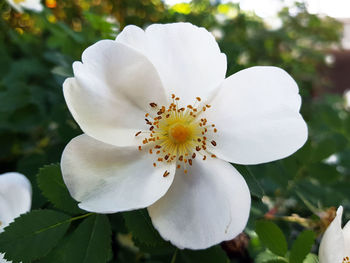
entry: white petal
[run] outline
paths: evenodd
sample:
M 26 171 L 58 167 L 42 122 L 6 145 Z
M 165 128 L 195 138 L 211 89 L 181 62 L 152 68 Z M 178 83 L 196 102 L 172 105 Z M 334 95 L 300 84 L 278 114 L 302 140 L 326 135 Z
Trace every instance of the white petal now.
M 64 180 L 73 198 L 80 202 L 80 207 L 84 210 L 101 213 L 111 213 L 147 207 L 152 204 L 165 194 L 172 183 L 175 170 L 175 164 L 164 165 L 154 168 L 153 166 L 156 156 L 147 153 L 147 150 L 140 151 L 135 147 L 117 147 L 100 142 L 86 135 L 82 135 L 73 139 L 66 147 L 63 153 L 61 163 L 62 172 Z M 166 177 L 162 177 L 166 170 L 171 173 Z
M 6 260 L 5 258 L 4 260 L 4 254 L 0 253 L 0 263 L 11 263 L 11 262 Z
M 13 0 L 7 0 L 8 3 L 18 12 L 22 13 L 23 11 L 23 10 L 20 5 L 16 4 Z
M 135 26 L 128 26 L 117 36 L 117 41 L 128 45 L 138 50 L 147 56 L 155 66 L 160 75 L 162 81 L 169 94 L 173 93 L 180 97 L 184 105 L 192 104 L 197 96 L 204 98 L 208 97 L 214 89 L 218 87 L 225 77 L 227 64 L 225 54 L 221 53 L 219 47 L 214 38 L 206 29 L 195 26 L 189 23 L 164 24 L 166 25 L 155 24 L 148 27 L 145 32 L 141 29 Z
M 343 229 L 343 233 L 345 244 L 345 251 L 344 256 L 348 256 L 350 259 L 350 221 L 348 221 L 346 225 L 345 225 Z
M 134 135 L 136 132 L 146 127 L 144 117 L 146 112 L 151 110 L 149 103 L 157 101 L 164 104 L 167 100 L 165 93 L 157 73 L 153 66 L 145 57 L 135 50 L 124 45 L 111 40 L 104 40 L 96 43 L 85 50 L 82 56 L 82 63 L 76 61 L 73 65 L 75 78 L 68 78 L 63 85 L 64 89 L 64 95 L 68 106 L 73 116 L 80 126 L 83 131 L 90 136 L 101 141 L 119 146 L 126 146 L 139 144 Z
M 31 185 L 28 179 L 23 175 L 15 172 L 11 172 L 0 175 L 0 220 L 1 222 L 0 231 L 9 224 L 17 217 L 21 214 L 29 211 L 31 207 L 31 203 L 32 195 Z
M 242 232 L 246 225 L 249 215 L 251 200 L 249 190 L 244 179 L 233 166 L 228 163 L 218 159 L 208 159 L 204 162 L 199 158 L 193 162 L 193 166 L 189 168 L 188 174 L 177 172 L 173 184 L 165 196 L 148 208 L 150 216 L 155 227 L 164 239 L 169 240 L 171 243 L 180 248 L 199 249 L 205 249 L 218 243 L 225 240 L 230 240 Z
M 305 122 L 299 112 L 301 100 L 296 83 L 286 72 L 279 68 L 273 67 L 254 67 L 240 71 L 226 79 L 215 97 L 210 103 L 212 107 L 205 112 L 205 116 L 209 123 L 214 123 L 219 131 L 213 137 L 217 144 L 211 151 L 220 158 L 231 162 L 243 164 L 255 164 L 273 161 L 279 159 L 289 156 L 300 148 L 305 142 L 307 138 L 307 127 Z
M 344 240 L 341 227 L 341 223 L 343 208 L 340 206 L 337 211 L 337 214 L 335 218 L 331 223 L 325 232 L 321 241 L 319 252 L 319 257 L 320 263 L 331 263 L 342 262 L 344 254 Z

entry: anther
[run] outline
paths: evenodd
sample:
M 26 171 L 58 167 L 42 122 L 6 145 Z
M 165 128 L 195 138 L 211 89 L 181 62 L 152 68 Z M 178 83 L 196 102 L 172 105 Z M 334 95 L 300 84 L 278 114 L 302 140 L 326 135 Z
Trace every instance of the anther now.
M 214 133 L 218 132 L 217 131 L 216 127 L 215 129 L 214 127 Z
M 166 170 L 163 175 L 163 177 L 166 177 L 171 173 Z
M 192 167 L 192 159 L 189 159 L 188 162 Z
M 137 136 L 142 133 L 141 132 L 141 131 L 138 132 L 134 135 Z
M 196 151 L 200 151 L 202 149 L 198 146 L 196 146 Z
M 183 161 L 183 156 L 182 154 L 179 158 L 180 161 Z
M 185 168 L 184 173 L 187 174 L 187 170 Z
M 157 145 L 153 148 L 158 149 L 162 148 L 161 147 L 160 145 Z
M 211 156 L 212 158 L 216 158 L 216 155 L 212 154 Z
M 212 139 L 211 143 L 214 147 L 215 146 L 218 144 L 213 140 Z
M 200 97 L 196 97 L 197 101 L 199 101 L 200 103 L 201 99 Z
M 150 106 L 154 108 L 155 107 L 157 107 L 157 104 L 153 102 L 149 104 L 151 105 Z
M 153 166 L 156 167 L 156 163 L 153 163 Z
M 196 155 L 194 152 L 192 155 L 192 159 L 195 159 Z
M 203 158 L 203 160 L 206 160 L 206 155 L 204 155 Z
M 142 148 L 141 145 L 140 147 L 139 145 L 138 148 L 141 152 Z

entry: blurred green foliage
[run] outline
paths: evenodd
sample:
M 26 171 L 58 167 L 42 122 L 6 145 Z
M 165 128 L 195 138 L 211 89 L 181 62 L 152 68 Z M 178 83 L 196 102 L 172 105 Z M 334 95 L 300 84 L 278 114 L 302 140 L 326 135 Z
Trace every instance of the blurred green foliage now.
M 15 170 L 23 173 L 29 177 L 34 186 L 33 209 L 44 208 L 56 208 L 60 211 L 65 211 L 59 196 L 70 199 L 66 191 L 58 185 L 50 185 L 44 175 L 52 170 L 49 176 L 61 181 L 59 165 L 47 166 L 40 171 L 38 179 L 41 190 L 37 187 L 36 176 L 41 166 L 59 162 L 62 151 L 69 140 L 82 132 L 70 115 L 63 98 L 62 83 L 66 77 L 72 76 L 71 63 L 79 59 L 84 49 L 98 40 L 108 38 L 113 39 L 128 23 L 144 27 L 152 23 L 163 23 L 179 21 L 187 21 L 211 30 L 228 59 L 228 76 L 246 67 L 258 65 L 272 65 L 281 67 L 290 73 L 298 83 L 303 97 L 302 113 L 309 126 L 309 140 L 303 148 L 289 158 L 268 164 L 246 167 L 237 167 L 247 180 L 253 195 L 252 210 L 247 230 L 250 241 L 246 243 L 247 236 L 224 244 L 226 254 L 217 246 L 205 251 L 180 251 L 161 239 L 153 228 L 149 229 L 148 215 L 144 210 L 108 216 L 111 226 L 106 218 L 96 216 L 86 219 L 80 225 L 73 222 L 63 243 L 39 262 L 54 262 L 55 255 L 61 255 L 66 241 L 77 249 L 82 249 L 76 241 L 77 236 L 87 234 L 80 229 L 90 230 L 95 219 L 105 223 L 101 226 L 107 234 L 112 229 L 112 239 L 102 233 L 100 241 L 113 246 L 113 254 L 105 257 L 112 262 L 205 262 L 227 262 L 229 255 L 232 262 L 250 262 L 253 257 L 258 262 L 290 262 L 297 262 L 307 256 L 304 262 L 316 262 L 316 256 L 305 250 L 305 242 L 311 249 L 313 234 L 304 234 L 305 240 L 296 238 L 305 227 L 320 236 L 334 216 L 334 207 L 343 204 L 349 219 L 350 203 L 349 197 L 350 181 L 350 115 L 345 106 L 341 95 L 320 95 L 320 90 L 331 90 L 332 84 L 325 73 L 329 66 L 325 62 L 326 52 L 339 44 L 342 26 L 333 19 L 309 14 L 303 4 L 297 4 L 292 10 L 285 8 L 278 14 L 282 25 L 276 30 L 254 14 L 241 11 L 238 4 L 222 4 L 218 1 L 198 0 L 169 7 L 159 0 L 64 0 L 60 1 L 46 0 L 46 7 L 43 13 L 17 13 L 4 2 L 0 2 L 0 163 L 1 173 Z M 286 243 L 281 253 L 274 254 L 274 240 L 266 241 L 263 230 L 254 231 L 256 220 L 264 217 L 275 222 L 270 228 L 276 230 Z M 71 199 L 69 211 L 76 215 L 81 213 Z M 317 244 L 312 251 L 317 254 Z

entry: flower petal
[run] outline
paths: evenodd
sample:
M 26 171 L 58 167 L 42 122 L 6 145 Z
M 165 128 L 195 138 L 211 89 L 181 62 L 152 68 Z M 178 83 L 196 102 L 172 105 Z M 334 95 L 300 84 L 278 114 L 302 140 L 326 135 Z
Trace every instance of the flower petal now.
M 111 40 L 104 40 L 96 43 L 85 50 L 82 56 L 83 63 L 79 62 L 75 62 L 73 66 L 75 78 L 68 78 L 63 85 L 65 98 L 68 106 L 73 116 L 80 126 L 83 131 L 90 136 L 103 142 L 120 146 L 138 145 L 138 140 L 135 139 L 135 133 L 145 127 L 144 114 L 151 110 L 149 103 L 156 101 L 163 103 L 167 101 L 164 90 L 157 73 L 152 64 L 143 55 L 131 48 Z
M 300 148 L 305 142 L 307 138 L 307 127 L 305 122 L 299 112 L 301 100 L 296 83 L 286 72 L 279 68 L 273 67 L 253 67 L 241 71 L 231 76 L 225 80 L 216 96 L 210 103 L 212 107 L 204 113 L 209 123 L 213 123 L 217 126 L 218 131 L 214 138 L 218 145 L 210 151 L 220 158 L 234 163 L 247 164 L 255 164 L 273 161 L 279 159 L 289 156 Z
M 32 193 L 31 185 L 28 179 L 23 175 L 15 172 L 11 172 L 0 175 L 0 219 L 1 223 L 0 227 L 0 231 L 9 224 L 17 217 L 21 214 L 29 211 L 31 207 Z
M 194 102 L 196 97 L 206 98 L 218 87 L 225 77 L 227 64 L 225 54 L 221 53 L 220 49 L 213 36 L 206 29 L 195 26 L 189 23 L 174 23 L 164 25 L 156 24 L 149 26 L 145 31 L 135 26 L 128 26 L 118 35 L 117 42 L 123 43 L 132 47 L 138 50 L 146 56 L 155 66 L 160 75 L 162 82 L 170 95 L 173 93 L 180 97 L 182 102 L 186 105 Z
M 343 231 L 343 235 L 345 243 L 345 251 L 344 256 L 348 256 L 350 259 L 350 222 L 349 220 L 345 226 L 344 225 Z
M 117 147 L 100 142 L 86 135 L 82 135 L 73 139 L 66 147 L 63 153 L 61 163 L 62 172 L 64 180 L 73 198 L 80 202 L 79 206 L 83 209 L 88 211 L 100 213 L 111 213 L 147 207 L 152 204 L 165 194 L 172 183 L 175 170 L 175 164 L 159 165 L 155 169 L 153 166 L 155 156 L 149 154 L 144 150 L 138 151 L 136 147 Z M 162 177 L 166 170 L 170 173 L 166 178 Z
M 344 240 L 341 227 L 341 222 L 343 210 L 342 206 L 340 206 L 337 211 L 337 215 L 336 216 L 327 229 L 324 234 L 319 248 L 319 259 L 320 263 L 329 263 L 342 262 L 344 254 Z
M 251 200 L 249 190 L 245 181 L 235 168 L 228 163 L 218 159 L 208 159 L 204 161 L 199 158 L 194 161 L 188 173 L 177 172 L 173 184 L 165 196 L 148 208 L 153 224 L 163 238 L 180 248 L 199 249 L 207 248 L 220 242 L 226 240 L 230 240 L 242 232 L 246 225 L 249 215 Z

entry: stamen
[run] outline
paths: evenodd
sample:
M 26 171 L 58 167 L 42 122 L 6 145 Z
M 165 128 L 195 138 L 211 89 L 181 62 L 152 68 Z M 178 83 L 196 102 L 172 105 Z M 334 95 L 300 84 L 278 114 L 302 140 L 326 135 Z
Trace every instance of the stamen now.
M 176 162 L 176 169 L 184 168 L 184 173 L 188 172 L 188 167 L 192 166 L 198 152 L 206 161 L 208 155 L 215 159 L 216 156 L 206 151 L 208 147 L 216 146 L 218 144 L 213 140 L 208 141 L 217 131 L 214 124 L 208 124 L 207 118 L 196 119 L 199 115 L 211 106 L 207 104 L 202 104 L 200 97 L 196 97 L 194 103 L 185 107 L 181 107 L 180 102 L 180 98 L 173 94 L 171 96 L 172 101 L 167 107 L 163 106 L 159 106 L 154 101 L 148 104 L 157 111 L 153 114 L 145 113 L 145 117 L 146 125 L 149 125 L 149 132 L 137 132 L 135 136 L 145 135 L 142 139 L 142 145 L 149 145 L 148 153 L 153 154 L 153 150 L 157 156 L 152 166 L 156 167 L 158 162 L 168 162 L 166 163 Z M 168 176 L 169 172 L 165 170 L 164 177 Z M 137 148 L 142 151 L 141 145 Z M 208 142 L 212 144 L 210 146 Z

